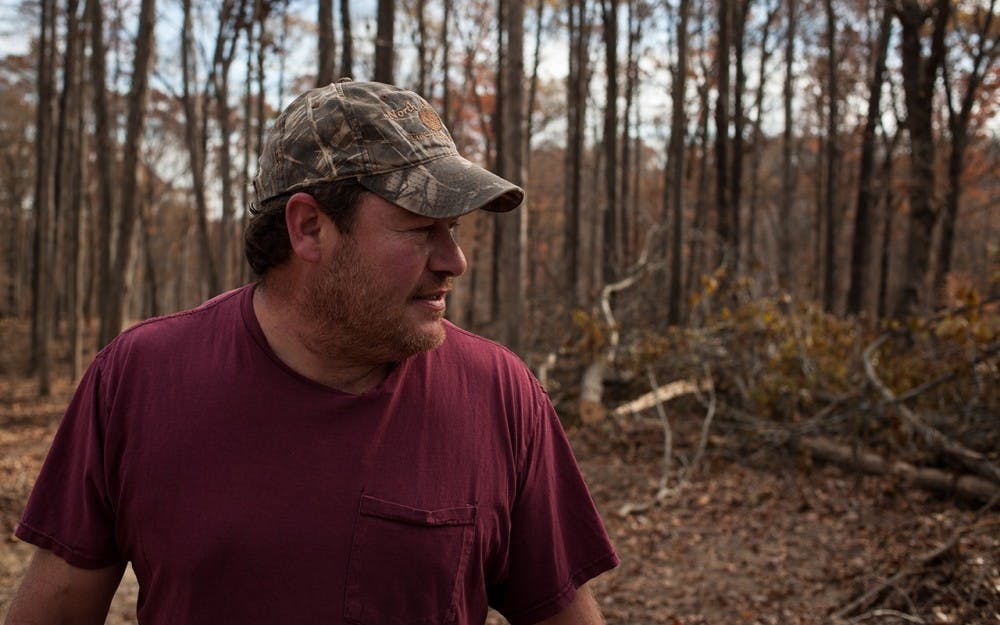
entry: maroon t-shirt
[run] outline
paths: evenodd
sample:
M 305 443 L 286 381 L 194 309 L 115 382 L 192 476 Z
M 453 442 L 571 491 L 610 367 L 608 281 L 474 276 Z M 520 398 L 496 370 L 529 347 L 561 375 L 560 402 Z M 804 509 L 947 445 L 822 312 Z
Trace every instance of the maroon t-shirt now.
M 95 358 L 69 407 L 15 534 L 24 540 L 53 551 L 74 566 L 94 568 L 130 560 L 140 584 L 138 620 L 145 625 L 248 623 L 334 623 L 414 625 L 482 624 L 490 604 L 516 625 L 536 622 L 557 613 L 571 601 L 578 586 L 618 562 L 548 398 L 520 360 L 503 347 L 449 325 L 443 346 L 400 362 L 381 385 L 361 395 L 345 394 L 308 380 L 283 364 L 269 347 L 252 311 L 252 286 L 221 295 L 194 310 L 144 322 L 122 334 Z

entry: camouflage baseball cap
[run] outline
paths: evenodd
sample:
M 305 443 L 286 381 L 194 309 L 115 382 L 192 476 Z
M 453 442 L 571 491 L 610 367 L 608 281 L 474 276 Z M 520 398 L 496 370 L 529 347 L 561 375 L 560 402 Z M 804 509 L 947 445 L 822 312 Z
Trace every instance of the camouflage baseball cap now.
M 461 157 L 449 133 L 428 103 L 415 93 L 385 84 L 343 79 L 324 87 L 313 89 L 298 97 L 279 115 L 265 140 L 254 185 L 258 205 L 269 199 L 321 183 L 353 179 L 372 192 L 410 211 L 433 218 L 454 217 L 479 208 L 494 211 L 510 211 L 521 204 L 524 194 L 523 189 Z

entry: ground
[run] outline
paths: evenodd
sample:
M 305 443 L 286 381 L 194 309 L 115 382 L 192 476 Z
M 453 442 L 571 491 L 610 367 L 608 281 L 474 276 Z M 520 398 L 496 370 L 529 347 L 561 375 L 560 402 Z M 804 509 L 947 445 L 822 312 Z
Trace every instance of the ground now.
M 881 590 L 845 615 L 846 623 L 1000 624 L 1000 510 L 982 510 L 982 504 L 936 497 L 883 477 L 861 477 L 830 466 L 816 465 L 719 424 L 709 442 L 708 452 L 691 481 L 643 513 L 619 514 L 624 505 L 646 503 L 654 496 L 662 465 L 662 434 L 656 419 L 635 418 L 625 423 L 569 428 L 569 436 L 623 563 L 592 583 L 609 624 L 832 624 L 831 615 L 872 590 Z M 0 615 L 5 611 L 32 549 L 11 536 L 72 388 L 68 372 L 60 373 L 50 399 L 38 399 L 34 381 L 11 373 L 10 356 L 15 350 L 5 348 L 9 357 L 0 361 L 0 596 Z M 137 586 L 128 575 L 113 605 L 109 623 L 133 623 Z M 701 424 L 694 415 L 675 419 L 674 444 L 679 457 L 690 454 Z M 936 558 L 920 559 L 942 545 L 951 546 Z M 493 614 L 490 623 L 503 622 Z

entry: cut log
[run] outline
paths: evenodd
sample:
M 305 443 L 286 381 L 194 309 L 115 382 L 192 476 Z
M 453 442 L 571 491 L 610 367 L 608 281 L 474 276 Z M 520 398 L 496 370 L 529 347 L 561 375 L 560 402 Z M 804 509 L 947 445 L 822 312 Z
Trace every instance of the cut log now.
M 975 475 L 949 473 L 935 468 L 919 467 L 900 461 L 890 461 L 870 451 L 857 451 L 853 448 L 822 437 L 805 437 L 796 439 L 792 438 L 791 442 L 815 457 L 856 470 L 871 474 L 896 476 L 908 484 L 931 491 L 947 494 L 954 494 L 967 499 L 986 501 L 1000 495 L 1000 487 L 990 481 Z

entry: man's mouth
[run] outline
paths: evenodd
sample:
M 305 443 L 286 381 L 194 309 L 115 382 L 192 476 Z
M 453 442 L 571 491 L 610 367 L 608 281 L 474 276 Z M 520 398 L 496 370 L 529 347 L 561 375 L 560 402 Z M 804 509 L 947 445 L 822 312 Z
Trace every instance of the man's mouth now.
M 442 290 L 431 293 L 419 295 L 415 296 L 414 299 L 424 301 L 443 301 L 447 293 L 447 290 Z

